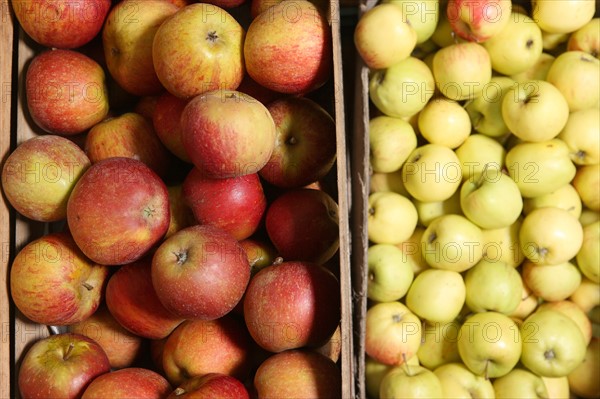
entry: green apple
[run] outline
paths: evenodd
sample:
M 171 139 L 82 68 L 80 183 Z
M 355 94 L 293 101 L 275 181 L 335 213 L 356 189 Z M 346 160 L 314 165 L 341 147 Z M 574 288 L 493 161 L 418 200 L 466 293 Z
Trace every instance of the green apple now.
M 600 305 L 600 285 L 584 277 L 580 285 L 577 289 L 569 299 L 571 301 L 578 305 L 585 313 L 591 312 L 594 307 Z
M 518 325 L 510 317 L 497 312 L 489 311 L 481 313 L 476 313 L 468 318 L 463 324 L 459 333 L 458 348 L 462 361 L 474 374 L 488 378 L 497 378 L 507 374 L 515 367 L 521 356 L 521 336 Z
M 578 165 L 583 165 L 596 164 L 600 163 L 600 108 L 595 107 L 573 112 L 570 114 L 565 127 L 557 137 L 565 142 L 569 148 L 572 161 Z
M 368 221 L 367 226 L 369 239 L 374 243 L 383 244 L 397 244 L 409 238 L 413 233 L 418 221 L 418 215 L 415 207 L 409 199 L 397 193 L 391 192 L 377 192 L 369 195 Z
M 545 51 L 548 51 L 556 55 L 560 53 L 565 50 L 566 45 L 569 38 L 569 33 L 562 33 L 550 32 L 542 29 L 542 35 L 543 47 Z
M 442 97 L 431 99 L 418 115 L 418 125 L 421 135 L 430 143 L 442 145 L 454 149 L 461 145 L 471 132 L 471 121 L 467 112 L 458 102 Z
M 414 278 L 412 259 L 403 253 L 401 249 L 394 245 L 388 244 L 376 244 L 369 247 L 367 251 L 368 276 L 367 295 L 370 300 L 381 302 L 386 302 L 398 300 L 405 296 Z
M 494 76 L 485 87 L 481 94 L 466 104 L 465 109 L 469 115 L 474 131 L 490 137 L 501 137 L 510 133 L 504 122 L 501 111 L 502 101 L 509 88 L 513 87 L 516 83 L 513 79 L 505 76 Z
M 557 399 L 570 399 L 570 391 L 569 386 L 568 377 L 563 377 L 552 378 L 548 377 L 541 377 L 548 393 L 548 398 Z
M 522 219 L 520 218 L 509 226 L 498 229 L 483 229 L 483 259 L 494 262 L 502 262 L 514 267 L 516 267 L 521 264 L 525 257 L 519 243 L 519 231 L 522 224 Z
M 463 278 L 457 271 L 435 269 L 431 268 L 424 271 L 416 276 L 406 295 L 405 301 L 408 308 L 423 320 L 430 322 L 449 322 L 455 319 L 459 314 L 465 302 L 465 297 L 466 293 Z
M 534 295 L 546 301 L 560 301 L 568 298 L 575 292 L 581 281 L 581 274 L 577 267 L 570 262 L 565 262 L 554 265 L 545 265 L 541 266 L 529 261 L 525 261 L 522 266 L 521 274 L 524 283 L 530 288 Z
M 369 181 L 369 187 L 370 193 L 385 191 L 389 191 L 397 193 L 402 195 L 406 197 L 410 196 L 404 186 L 402 179 L 402 173 L 401 169 L 394 172 L 385 173 L 381 173 L 377 172 L 371 175 Z
M 399 6 L 402 10 L 405 17 L 411 26 L 415 31 L 417 35 L 417 45 L 426 42 L 433 34 L 437 26 L 441 7 L 438 0 L 383 0 L 383 3 L 390 3 Z M 388 40 L 386 37 L 384 40 Z
M 550 193 L 536 197 L 523 199 L 523 211 L 526 216 L 535 209 L 546 207 L 555 207 L 564 209 L 577 218 L 580 217 L 582 210 L 582 203 L 578 193 L 571 184 L 565 184 L 565 185 Z
M 399 170 L 410 154 L 417 146 L 417 137 L 411 125 L 402 119 L 385 116 L 378 116 L 370 120 L 369 125 L 370 159 L 371 167 L 374 172 L 389 173 Z
M 379 397 L 384 398 L 442 398 L 442 387 L 438 377 L 431 371 L 421 366 L 405 366 L 399 367 L 395 367 L 387 373 L 381 382 L 380 386 Z
M 426 322 L 423 324 L 422 335 L 422 342 L 417 352 L 417 356 L 421 365 L 431 370 L 434 370 L 443 364 L 461 362 L 457 347 L 458 335 L 461 325 L 457 318 L 449 322 L 433 322 L 435 323 Z
M 485 87 L 490 82 L 492 75 L 492 69 L 490 57 L 486 49 L 481 45 L 475 42 L 469 42 L 465 43 L 458 43 L 452 44 L 437 51 L 433 58 L 433 74 L 436 86 L 444 96 L 450 99 L 458 101 L 472 99 L 481 94 Z
M 438 23 L 431 37 L 431 39 L 437 46 L 441 48 L 449 46 L 456 43 L 464 43 L 468 41 L 458 36 L 453 30 L 447 15 L 447 10 L 445 5 L 444 7 L 445 2 L 440 2 L 441 10 L 440 9 L 439 19 Z
M 519 242 L 525 256 L 534 264 L 545 265 L 554 265 L 566 262 L 575 257 L 582 246 L 583 240 L 583 229 L 578 219 L 564 209 L 548 207 L 533 210 L 524 219 L 519 234 Z
M 425 144 L 416 148 L 409 156 L 402 168 L 403 181 L 407 190 L 411 196 L 420 201 L 427 202 L 432 202 L 443 201 L 451 197 L 459 187 L 462 180 L 461 166 L 458 158 L 454 151 L 447 147 L 437 144 Z
M 507 24 L 502 30 L 483 43 L 490 56 L 492 68 L 499 73 L 508 76 L 526 71 L 534 65 L 541 55 L 543 50 L 542 33 L 535 21 L 525 14 L 512 12 Z
M 534 295 L 526 284 L 522 284 L 523 290 L 521 296 L 521 300 L 518 307 L 512 313 L 507 316 L 518 319 L 523 320 L 533 312 L 538 306 L 538 298 Z
M 600 18 L 593 18 L 593 19 L 576 31 L 571 34 L 568 41 L 567 46 L 567 51 L 584 51 L 597 58 L 600 54 Z
M 494 168 L 500 170 L 504 167 L 505 161 L 506 151 L 500 143 L 492 138 L 482 134 L 471 134 L 460 147 L 454 150 L 460 162 L 463 179 L 463 181 L 469 180 L 475 175 L 480 174 L 486 167 L 487 169 Z
M 424 202 L 413 199 L 413 203 L 416 207 L 419 218 L 419 225 L 426 227 L 436 218 L 445 214 L 457 214 L 461 215 L 462 213 L 460 202 L 460 192 L 458 189 L 451 197 L 443 201 L 429 202 Z
M 371 75 L 369 85 L 369 95 L 374 105 L 385 115 L 399 118 L 412 116 L 422 110 L 433 95 L 435 90 L 435 82 L 432 72 L 424 62 L 414 57 L 409 57 L 385 69 L 374 71 Z
M 542 53 L 531 67 L 525 71 L 510 76 L 514 81 L 519 82 L 525 82 L 533 80 L 545 80 L 548 72 L 551 66 L 555 59 L 555 56 L 545 52 Z
M 439 217 L 432 221 L 423 234 L 421 244 L 422 253 L 427 263 L 433 268 L 462 272 L 474 266 L 483 257 L 483 234 L 480 228 L 463 216 L 459 215 L 448 214 Z
M 586 0 L 573 0 L 564 2 L 560 1 L 536 0 L 532 0 L 532 14 L 533 18 L 542 29 L 549 32 L 560 33 L 570 33 L 579 29 L 587 23 L 594 17 L 595 9 L 595 2 Z
M 532 142 L 540 142 L 549 140 L 557 136 L 562 130 L 566 124 L 569 116 L 569 106 L 565 97 L 553 84 L 539 80 L 534 80 L 520 83 L 508 90 L 502 101 L 502 114 L 504 121 L 511 132 L 520 139 Z
M 576 168 L 570 158 L 568 146 L 559 138 L 541 142 L 522 142 L 515 145 L 506 153 L 505 165 L 509 174 L 519 187 L 521 194 L 524 198 L 530 198 L 548 194 L 569 183 L 575 176 Z
M 596 283 L 600 283 L 600 220 L 588 225 L 583 228 L 583 242 L 581 247 L 576 256 L 577 265 L 581 271 L 587 278 Z
M 556 58 L 548 72 L 547 81 L 557 88 L 563 95 L 569 106 L 571 112 L 589 108 L 598 107 L 600 103 L 600 60 L 587 53 L 580 51 L 569 51 L 561 54 Z
M 502 262 L 493 262 L 482 260 L 467 271 L 465 276 L 466 298 L 465 304 L 474 312 L 480 312 L 493 311 L 509 315 L 515 311 L 521 302 L 523 288 L 523 284 L 519 272 L 513 267 Z
M 548 309 L 541 311 L 537 311 L 526 318 L 520 328 L 521 335 L 523 341 L 522 346 L 521 363 L 535 374 L 546 377 L 559 377 L 566 376 L 570 373 L 583 361 L 586 351 L 586 345 L 584 337 L 576 323 L 567 316 L 555 310 Z
M 586 345 L 588 345 L 592 339 L 593 335 L 593 329 L 591 320 L 585 312 L 574 302 L 570 300 L 560 300 L 562 301 L 547 302 L 541 303 L 537 310 L 537 311 L 552 310 L 558 311 L 571 319 L 578 327 L 581 333 L 583 334 Z
M 585 165 L 578 168 L 575 176 L 572 182 L 573 185 L 577 191 L 585 207 L 596 212 L 600 211 L 600 164 L 596 164 L 594 165 Z
M 493 389 L 495 394 L 495 398 L 500 399 L 533 399 L 538 398 L 543 399 L 550 398 L 545 384 L 541 377 L 528 370 L 520 368 L 515 368 L 505 375 L 494 380 L 493 385 Z
M 600 337 L 594 337 L 587 348 L 584 360 L 567 376 L 572 394 L 578 397 L 589 398 L 595 398 L 600 397 L 600 379 L 596 377 L 600 374 Z
M 439 379 L 442 385 L 443 395 L 444 398 L 470 398 L 495 399 L 494 389 L 490 380 L 480 376 L 476 375 L 472 372 L 461 362 L 444 364 L 433 371 Z
M 406 256 L 412 259 L 413 271 L 415 275 L 416 275 L 429 268 L 429 266 L 423 257 L 423 253 L 421 249 L 421 241 L 425 228 L 421 226 L 417 226 L 414 231 L 412 235 L 408 239 L 397 245 L 403 252 Z
M 402 8 L 391 4 L 377 4 L 363 14 L 356 24 L 353 37 L 356 50 L 367 66 L 373 69 L 383 69 L 391 66 L 410 56 L 417 43 L 417 33 L 409 21 L 407 16 Z

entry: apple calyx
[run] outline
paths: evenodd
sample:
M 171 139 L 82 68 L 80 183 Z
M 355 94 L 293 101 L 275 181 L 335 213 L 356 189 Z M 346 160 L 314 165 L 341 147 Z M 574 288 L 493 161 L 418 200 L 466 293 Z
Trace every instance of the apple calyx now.
M 153 207 L 149 206 L 145 208 L 144 207 L 143 213 L 145 218 L 150 218 L 154 216 L 156 212 L 156 211 Z
M 188 252 L 185 250 L 181 250 L 177 252 L 172 252 L 174 256 L 175 254 L 176 259 L 176 263 L 181 266 L 182 265 L 186 263 L 188 256 Z
M 216 31 L 210 31 L 207 33 L 206 40 L 212 43 L 215 43 L 219 38 L 219 37 Z
M 72 342 L 70 342 L 68 347 L 63 355 L 63 359 L 65 362 L 69 358 L 71 353 L 75 346 L 76 345 Z
M 544 359 L 548 361 L 551 361 L 555 359 L 556 357 L 556 355 L 553 349 L 549 349 L 544 352 Z
M 294 136 L 290 136 L 285 142 L 286 144 L 291 146 L 297 144 L 298 142 L 297 138 Z
M 490 360 L 486 358 L 484 372 L 484 376 L 485 380 L 489 380 L 489 364 Z

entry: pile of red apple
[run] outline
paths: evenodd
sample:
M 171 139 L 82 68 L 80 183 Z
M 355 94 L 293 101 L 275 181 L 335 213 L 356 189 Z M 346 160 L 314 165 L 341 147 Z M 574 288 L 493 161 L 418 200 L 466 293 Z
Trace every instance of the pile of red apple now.
M 368 265 L 364 389 L 370 398 L 596 398 L 600 397 L 600 109 L 600 19 L 595 17 L 597 2 L 585 0 L 386 0 L 371 4 L 359 20 L 354 33 L 355 46 L 369 71 L 368 93 L 371 109 L 369 131 L 371 169 L 368 217 Z
M 15 256 L 10 269 L 10 292 L 17 309 L 32 322 L 58 327 L 60 333 L 36 341 L 19 360 L 18 387 L 22 398 L 151 398 L 338 397 L 341 391 L 340 352 L 340 291 L 336 256 L 340 245 L 335 183 L 336 129 L 331 113 L 332 39 L 327 17 L 328 4 L 317 6 L 307 1 L 219 0 L 200 2 L 189 0 L 11 0 L 12 11 L 37 50 L 23 72 L 25 92 L 20 94 L 34 134 L 7 156 L 2 169 L 2 193 L 21 216 L 32 221 L 53 224 L 52 233 L 30 240 Z

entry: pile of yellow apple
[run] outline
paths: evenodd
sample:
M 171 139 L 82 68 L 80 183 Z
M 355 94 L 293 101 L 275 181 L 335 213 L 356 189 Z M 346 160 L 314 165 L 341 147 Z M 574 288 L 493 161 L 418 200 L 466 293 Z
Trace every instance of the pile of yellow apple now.
M 600 24 L 594 0 L 386 0 L 371 5 L 360 17 L 354 32 L 354 45 L 369 71 L 370 190 L 368 216 L 368 295 L 365 343 L 366 358 L 364 387 L 369 398 L 543 398 L 600 398 L 600 59 Z

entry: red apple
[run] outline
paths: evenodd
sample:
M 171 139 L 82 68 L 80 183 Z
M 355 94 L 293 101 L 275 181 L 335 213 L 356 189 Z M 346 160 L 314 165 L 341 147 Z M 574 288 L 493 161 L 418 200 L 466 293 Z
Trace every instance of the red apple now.
M 167 399 L 185 398 L 188 399 L 250 399 L 248 392 L 243 384 L 237 379 L 229 375 L 218 373 L 209 373 L 199 376 L 193 377 L 185 381 L 170 394 Z
M 285 262 L 261 269 L 251 280 L 244 298 L 244 316 L 248 330 L 258 345 L 271 352 L 276 352 L 308 346 L 313 347 L 322 345 L 332 336 L 340 321 L 340 305 L 339 282 L 331 272 L 318 265 L 306 262 Z
M 110 371 L 109 359 L 101 347 L 93 340 L 79 334 L 65 333 L 42 338 L 34 342 L 24 355 L 18 373 L 18 384 L 20 396 L 24 398 L 80 398 L 89 383 L 97 377 Z
M 242 298 L 250 277 L 250 267 L 244 250 L 233 236 L 219 228 L 208 225 L 196 225 L 181 230 L 168 238 L 157 248 L 152 260 L 152 281 L 158 297 L 165 308 L 181 318 L 209 320 L 219 318 L 230 312 Z
M 143 338 L 132 333 L 125 329 L 112 315 L 106 306 L 100 306 L 95 313 L 83 321 L 73 324 L 68 327 L 69 332 L 80 334 L 85 336 L 93 340 L 100 345 L 108 357 L 110 365 L 112 369 L 119 369 L 131 366 L 139 357 L 143 346 Z
M 335 363 L 327 357 L 315 352 L 304 350 L 291 350 L 273 355 L 263 362 L 257 370 L 254 379 L 254 384 L 259 398 L 341 398 L 341 372 Z
M 255 173 L 229 178 L 216 179 L 205 176 L 203 172 L 195 167 L 186 177 L 183 183 L 183 196 L 186 203 L 192 210 L 197 221 L 202 224 L 218 227 L 232 235 L 237 240 L 242 240 L 251 236 L 258 228 L 266 208 L 267 203 L 259 176 Z
M 242 81 L 236 90 L 248 95 L 266 105 L 275 100 L 285 95 L 262 86 L 254 80 L 246 73 Z
M 92 59 L 77 51 L 56 49 L 44 51 L 33 58 L 27 69 L 25 80 L 27 104 L 31 118 L 39 127 L 48 132 L 63 135 L 72 135 L 82 133 L 105 118 L 108 114 L 109 109 L 108 96 L 104 71 L 100 65 Z
M 181 117 L 182 142 L 192 163 L 208 177 L 221 178 L 239 176 L 258 172 L 269 160 L 274 149 L 276 131 L 274 121 L 266 107 L 254 98 L 236 91 L 226 90 L 216 90 L 197 96 L 186 105 Z
M 228 315 L 221 318 L 209 321 L 199 320 L 188 320 L 181 324 L 168 338 L 163 350 L 163 368 L 169 381 L 176 387 L 189 378 L 210 373 L 220 373 L 230 375 L 243 381 L 248 376 L 251 362 L 250 356 L 252 341 L 240 320 Z
M 104 285 L 108 275 L 108 268 L 94 264 L 84 256 L 68 233 L 60 232 L 45 235 L 29 243 L 17 253 L 10 270 L 10 280 L 11 296 L 16 306 L 27 318 L 39 324 L 58 325 L 67 325 L 84 320 L 94 313 L 102 300 Z
M 92 165 L 78 181 L 72 192 L 67 205 L 67 219 L 69 228 L 76 242 L 86 256 L 98 263 L 109 265 L 121 265 L 138 260 L 163 238 L 168 228 L 170 218 L 168 192 L 164 183 L 151 169 L 142 162 L 131 158 L 117 157 L 102 160 Z
M 54 135 L 44 135 L 30 138 L 19 145 L 7 158 L 2 169 L 2 189 L 11 205 L 22 215 L 33 220 L 44 222 L 58 221 L 66 218 L 67 201 L 71 191 L 77 181 L 91 163 L 85 153 L 72 140 Z
M 168 230 L 165 236 L 166 239 L 178 231 L 196 224 L 197 222 L 191 208 L 186 203 L 183 196 L 183 188 L 182 184 L 178 184 L 174 185 L 167 186 L 169 196 L 170 212 L 170 222 Z
M 93 380 L 83 394 L 82 399 L 131 398 L 158 399 L 164 399 L 172 391 L 172 387 L 164 377 L 152 370 L 138 367 L 130 367 L 111 372 L 100 376 Z
M 498 33 L 508 24 L 511 13 L 511 0 L 449 0 L 446 9 L 446 14 L 452 30 L 459 36 L 465 40 L 479 42 L 484 42 Z
M 159 97 L 160 96 L 142 96 L 136 101 L 132 111 L 143 116 L 150 121 L 152 121 L 153 117 Z
M 190 162 L 189 156 L 188 156 L 182 141 L 181 124 L 181 115 L 188 101 L 177 97 L 167 92 L 159 96 L 154 110 L 152 116 L 153 125 L 157 135 L 164 145 L 176 156 L 183 161 Z
M 332 168 L 336 159 L 336 129 L 334 120 L 323 108 L 314 101 L 306 98 L 289 97 L 274 101 L 268 105 L 268 109 L 272 116 L 277 129 L 275 148 L 267 164 L 263 169 L 259 171 L 260 176 L 268 182 L 278 187 L 288 188 L 305 186 L 322 179 Z
M 300 188 L 287 191 L 275 199 L 269 206 L 266 213 L 265 222 L 266 229 L 271 241 L 284 260 L 307 261 L 323 264 L 333 257 L 339 247 L 339 224 L 338 205 L 330 196 L 323 191 L 305 188 Z
M 24 31 L 35 41 L 43 46 L 66 49 L 78 48 L 91 41 L 100 31 L 111 6 L 111 0 L 11 0 L 12 8 L 16 17 Z
M 140 114 L 129 112 L 121 115 L 106 119 L 92 127 L 86 137 L 85 150 L 92 163 L 108 158 L 117 157 L 128 157 L 141 161 L 151 168 L 155 173 L 162 177 L 166 175 L 169 165 L 170 154 L 155 132 L 151 123 Z
M 139 336 L 151 339 L 159 339 L 167 337 L 178 325 L 182 323 L 183 319 L 169 312 L 160 302 L 152 284 L 151 275 L 151 265 L 149 257 L 142 260 L 122 266 L 110 277 L 106 289 L 106 304 L 113 317 L 127 330 Z
M 163 375 L 165 374 L 162 363 L 163 363 L 163 355 L 164 347 L 169 336 L 161 339 L 154 340 L 150 340 L 149 344 L 150 350 L 150 355 L 152 363 L 152 369 L 158 372 Z
M 248 74 L 261 85 L 278 92 L 292 94 L 302 94 L 310 92 L 322 86 L 332 74 L 332 41 L 330 27 L 323 13 L 313 4 L 306 0 L 283 1 L 257 16 L 248 27 L 244 44 L 244 58 Z
M 250 9 L 250 13 L 252 18 L 254 18 L 269 8 L 282 2 L 287 0 L 251 0 Z M 320 8 L 323 12 L 327 12 L 329 7 L 329 2 L 325 0 L 312 0 L 311 2 Z
M 198 3 L 185 6 L 162 23 L 155 35 L 153 43 L 153 60 L 155 70 L 160 81 L 169 92 L 178 97 L 189 98 L 205 92 L 220 89 L 237 89 L 245 72 L 243 57 L 244 30 L 234 17 L 225 10 L 212 4 Z

